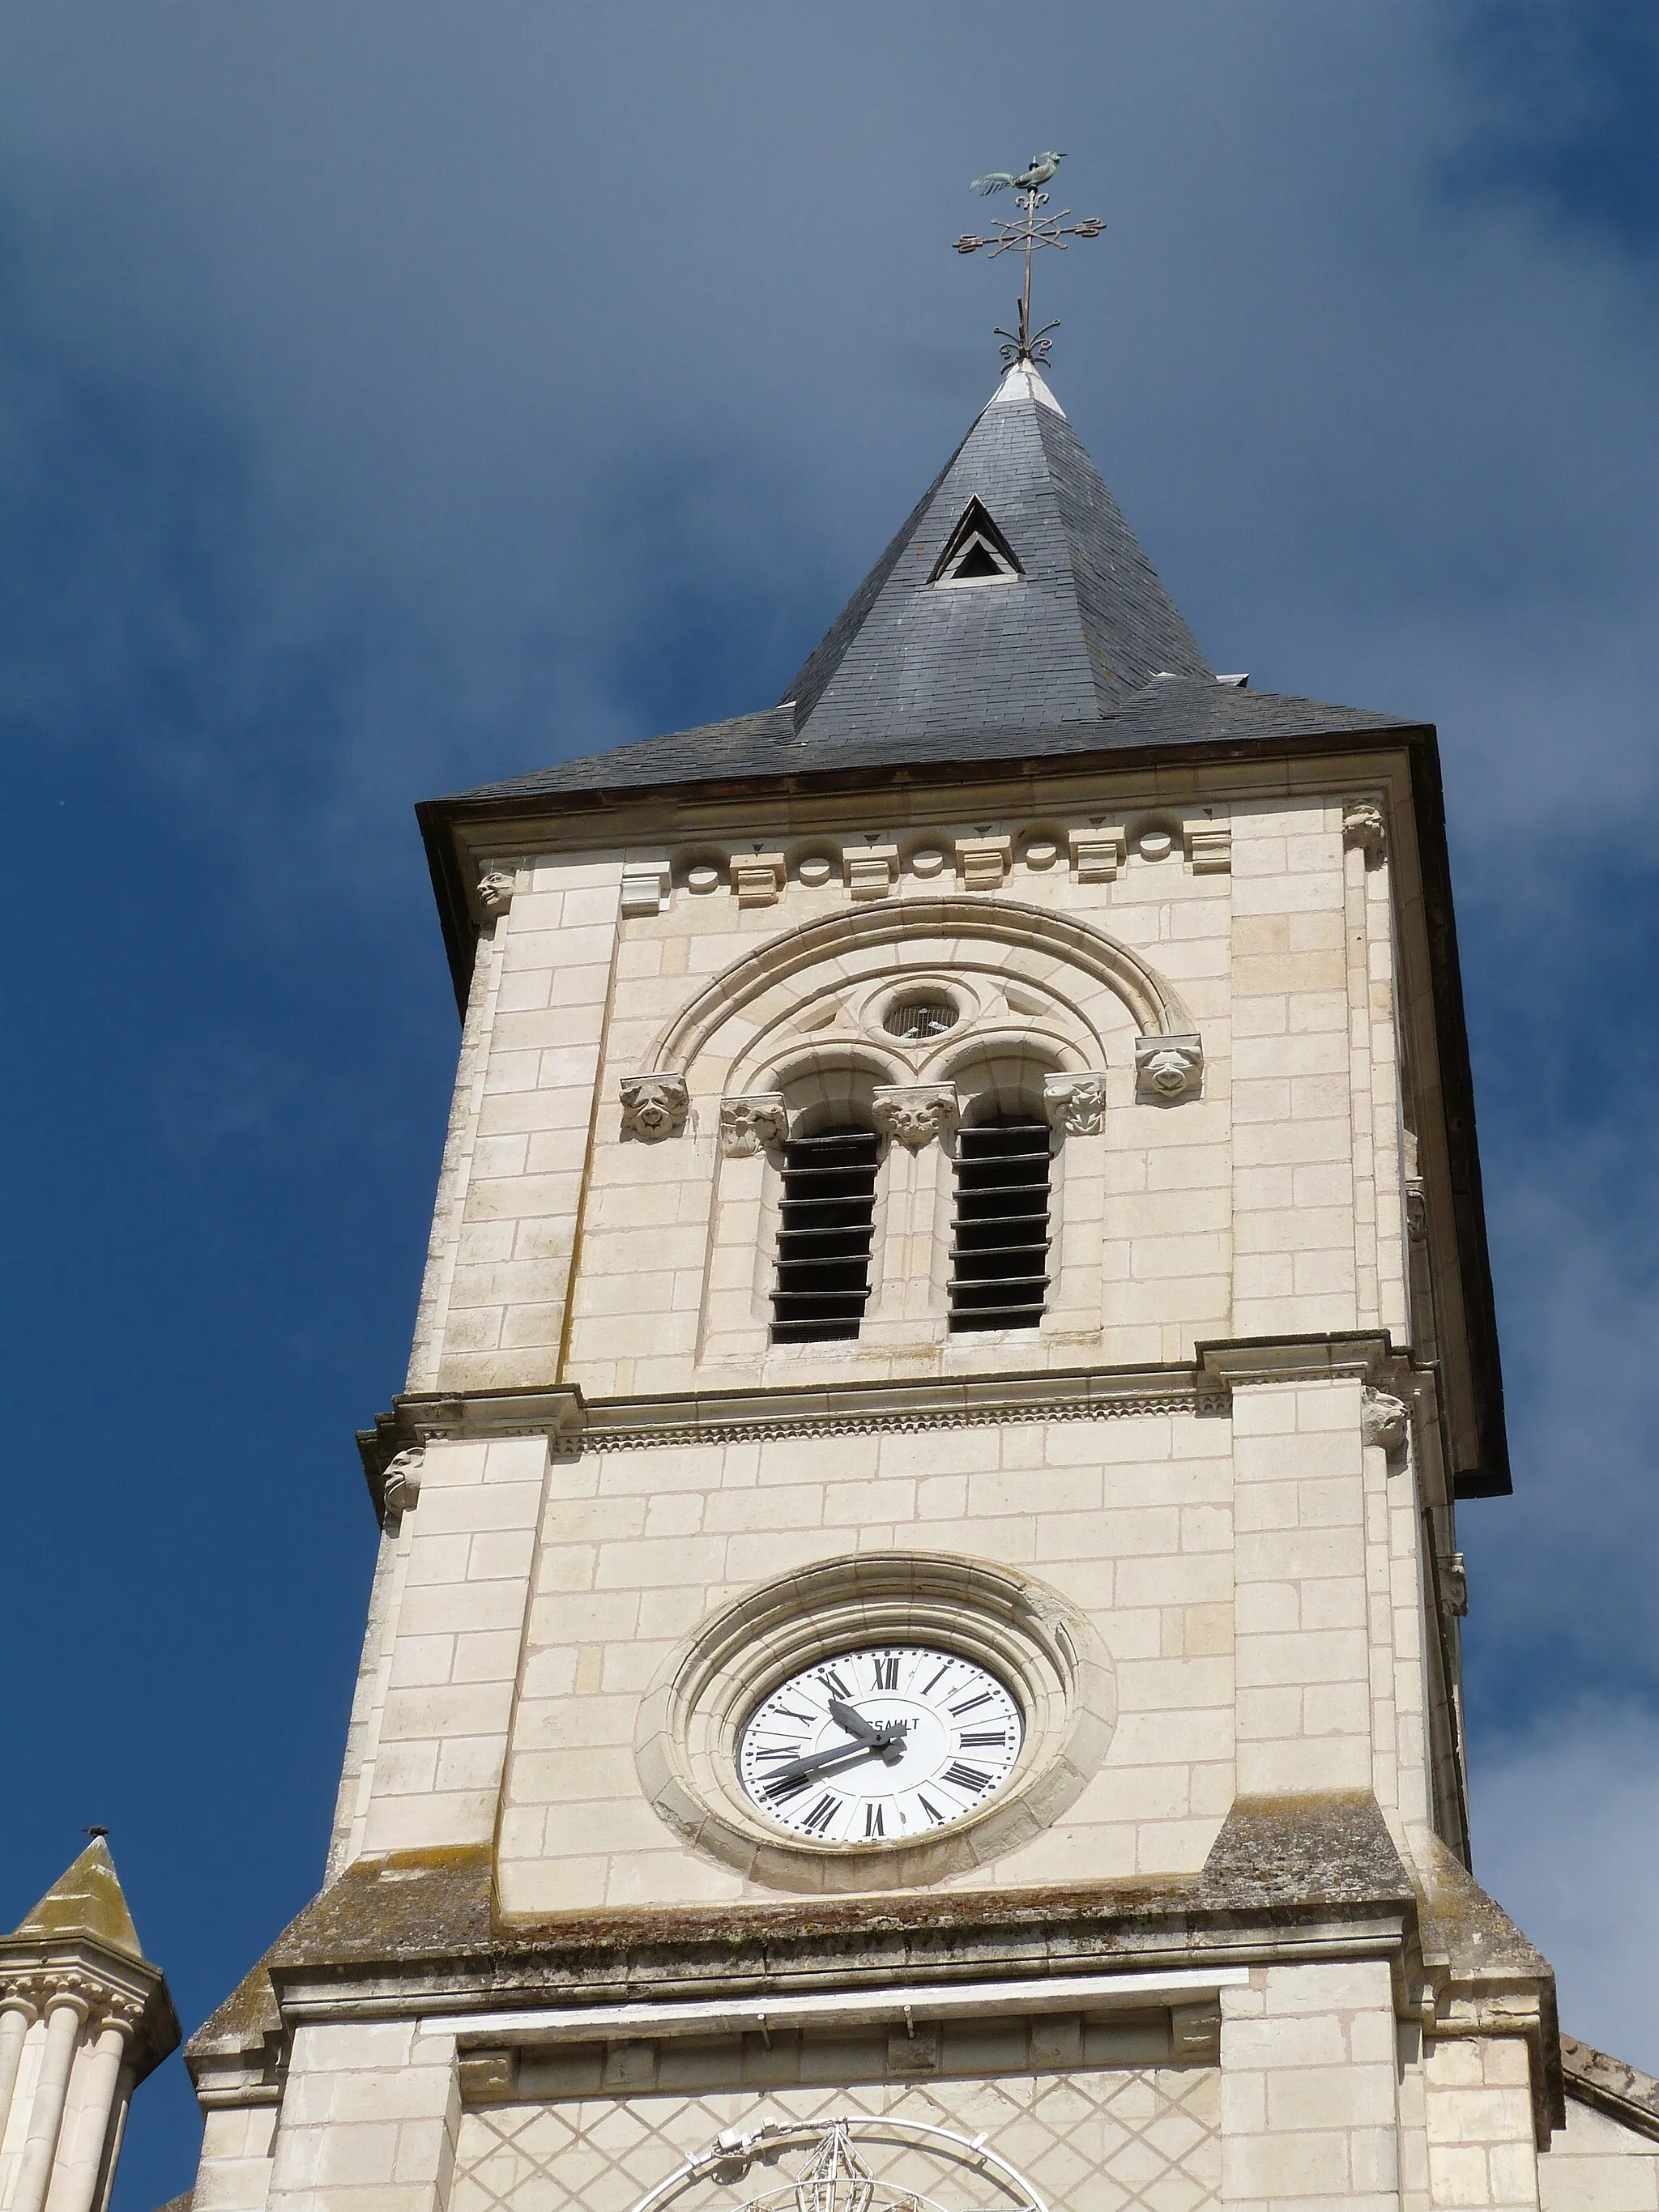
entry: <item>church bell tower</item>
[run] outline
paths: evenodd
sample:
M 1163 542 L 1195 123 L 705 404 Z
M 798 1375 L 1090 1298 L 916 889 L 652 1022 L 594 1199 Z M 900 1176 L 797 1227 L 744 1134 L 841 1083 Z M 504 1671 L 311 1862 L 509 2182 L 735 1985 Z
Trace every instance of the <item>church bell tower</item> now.
M 197 2212 L 1170 2212 L 1337 2203 L 1383 2211 L 1610 2204 L 1595 2174 L 1656 2187 L 1659 2090 L 1559 2037 L 1550 1967 L 1471 1878 L 1459 1708 L 1457 1501 L 1510 1487 L 1435 732 L 1391 716 L 1263 692 L 1210 668 L 1037 368 L 1020 358 L 776 706 L 432 802 L 419 810 L 465 1027 L 407 1388 L 360 1443 L 383 1536 L 325 1887 L 190 2047 L 208 2125 Z

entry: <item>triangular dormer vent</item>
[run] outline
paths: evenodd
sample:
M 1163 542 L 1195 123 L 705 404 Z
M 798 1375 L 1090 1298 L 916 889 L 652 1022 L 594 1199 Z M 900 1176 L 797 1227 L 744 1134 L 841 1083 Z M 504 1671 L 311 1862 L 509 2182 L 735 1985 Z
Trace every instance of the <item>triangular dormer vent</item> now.
M 973 498 L 956 526 L 929 580 L 931 584 L 949 586 L 1000 583 L 1018 580 L 1024 572 L 1008 542 L 978 497 Z

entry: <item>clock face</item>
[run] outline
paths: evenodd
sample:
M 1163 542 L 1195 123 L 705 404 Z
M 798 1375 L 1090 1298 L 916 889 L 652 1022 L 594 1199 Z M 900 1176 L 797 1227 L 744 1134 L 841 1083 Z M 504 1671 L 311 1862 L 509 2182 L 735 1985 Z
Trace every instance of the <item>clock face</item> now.
M 775 1689 L 749 1718 L 738 1747 L 738 1776 L 747 1797 L 774 1821 L 803 1837 L 827 1843 L 885 1843 L 915 1838 L 975 1813 L 1009 1779 L 1024 1735 L 1021 1710 L 1001 1681 L 974 1662 L 940 1650 L 908 1644 L 858 1647 L 801 1671 Z

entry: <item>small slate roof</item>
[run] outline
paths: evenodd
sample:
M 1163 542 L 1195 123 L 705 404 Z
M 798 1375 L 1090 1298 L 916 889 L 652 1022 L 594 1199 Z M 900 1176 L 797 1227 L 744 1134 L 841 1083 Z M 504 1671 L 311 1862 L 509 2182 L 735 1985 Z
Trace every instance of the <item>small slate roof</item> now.
M 1012 369 L 775 708 L 623 746 L 456 796 L 467 803 L 911 764 L 967 764 L 1165 744 L 1262 740 L 1413 726 L 1393 718 L 1279 695 L 1248 693 L 1217 678 L 1048 388 L 1034 368 Z M 968 584 L 934 581 L 939 561 L 973 503 L 982 506 L 1019 565 L 1018 578 Z
M 1233 689 L 1209 677 L 1152 678 L 1111 715 L 1042 725 L 1024 720 L 921 732 L 906 724 L 825 738 L 811 726 L 798 730 L 790 705 L 644 740 L 457 795 L 466 804 L 597 791 L 621 793 L 682 784 L 925 764 L 974 766 L 1108 750 L 1191 744 L 1249 744 L 1346 732 L 1378 732 L 1420 726 L 1405 719 L 1291 696 Z

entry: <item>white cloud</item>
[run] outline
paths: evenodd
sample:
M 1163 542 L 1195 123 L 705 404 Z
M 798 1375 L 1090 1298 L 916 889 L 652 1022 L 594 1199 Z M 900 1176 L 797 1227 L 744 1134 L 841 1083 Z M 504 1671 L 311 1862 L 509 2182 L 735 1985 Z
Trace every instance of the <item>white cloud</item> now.
M 1534 1731 L 1494 1745 L 1474 1763 L 1473 1786 L 1476 1875 L 1545 1953 L 1556 1969 L 1562 2022 L 1565 2030 L 1650 2072 L 1659 2073 L 1659 1885 L 1655 1879 L 1659 1820 L 1659 1712 L 1633 1705 L 1580 1705 Z
M 1564 226 L 1546 204 L 1449 188 L 1449 164 L 1489 123 L 1490 93 L 1428 4 L 1334 11 L 1319 0 L 1053 9 L 1024 43 L 996 5 L 579 11 L 513 3 L 464 14 L 415 2 L 391 10 L 9 10 L 0 87 L 19 249 L 58 379 L 214 425 L 238 495 L 212 552 L 255 611 L 240 623 L 156 635 L 142 596 L 130 624 L 200 698 L 201 742 L 183 748 L 200 802 L 245 820 L 241 779 L 300 758 L 313 866 L 343 878 L 412 789 L 507 773 L 679 720 L 763 702 L 897 522 L 994 378 L 989 324 L 1006 316 L 1008 264 L 958 264 L 948 242 L 971 215 L 965 177 L 1052 130 L 1072 149 L 1066 197 L 1109 217 L 1107 238 L 1042 270 L 1045 307 L 1063 316 L 1056 379 L 1067 405 L 1217 661 L 1283 688 L 1438 714 L 1464 834 L 1494 840 L 1633 810 L 1659 781 L 1645 650 L 1659 501 L 1652 268 Z M 90 590 L 143 592 L 176 545 L 142 503 L 111 573 L 104 534 L 82 562 Z M 720 512 L 696 541 L 636 527 L 649 482 L 720 486 Z M 644 690 L 639 665 L 662 657 L 665 600 L 727 647 L 712 683 L 686 635 Z M 137 649 L 105 605 L 117 686 Z M 64 726 L 89 710 L 71 681 Z

